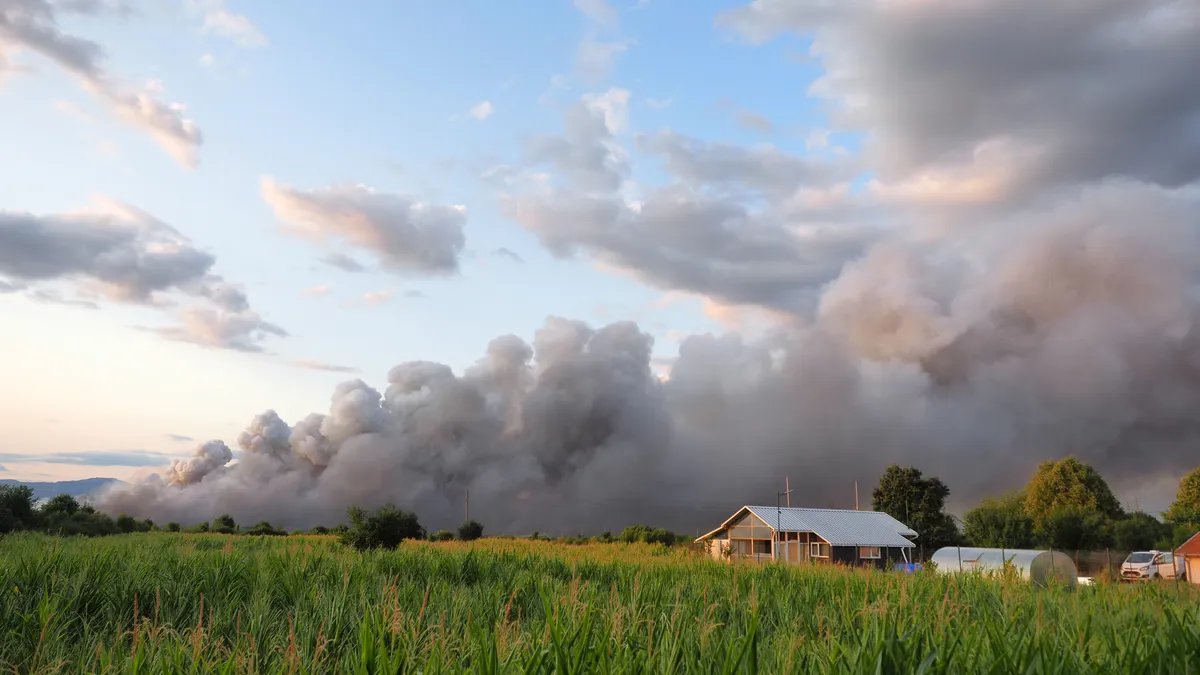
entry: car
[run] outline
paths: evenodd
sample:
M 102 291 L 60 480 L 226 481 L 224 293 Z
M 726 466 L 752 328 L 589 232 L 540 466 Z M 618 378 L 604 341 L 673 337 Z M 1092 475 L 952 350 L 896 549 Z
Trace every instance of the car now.
M 1149 551 L 1137 551 L 1130 554 L 1121 565 L 1120 574 L 1123 581 L 1145 581 L 1162 579 L 1173 580 L 1181 576 L 1178 569 L 1178 562 L 1171 552 L 1153 550 Z

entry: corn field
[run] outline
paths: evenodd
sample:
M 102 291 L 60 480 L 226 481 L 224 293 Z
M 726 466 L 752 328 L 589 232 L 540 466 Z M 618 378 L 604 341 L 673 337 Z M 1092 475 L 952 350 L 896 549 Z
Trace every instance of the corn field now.
M 1036 589 L 1013 580 L 886 573 L 858 570 L 716 563 L 681 549 L 641 544 L 568 546 L 538 541 L 487 539 L 469 543 L 406 542 L 398 551 L 358 553 L 339 546 L 332 537 L 302 536 L 267 538 L 151 533 L 92 539 L 57 539 L 33 534 L 0 538 L 0 671 L 16 673 L 777 673 L 1200 673 L 1200 594 L 1185 584 Z

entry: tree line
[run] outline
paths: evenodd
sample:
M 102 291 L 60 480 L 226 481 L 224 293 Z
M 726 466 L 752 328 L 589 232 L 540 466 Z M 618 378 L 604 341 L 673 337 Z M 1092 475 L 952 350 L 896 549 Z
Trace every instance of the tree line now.
M 1050 548 L 1061 550 L 1094 550 L 1110 548 L 1121 550 L 1174 549 L 1200 529 L 1200 467 L 1182 478 L 1175 500 L 1160 518 L 1140 510 L 1125 511 L 1101 475 L 1092 467 L 1073 457 L 1041 463 L 1024 488 L 984 501 L 964 514 L 961 522 L 945 511 L 945 502 L 951 491 L 938 477 L 925 475 L 914 467 L 889 466 L 872 493 L 872 509 L 888 513 L 919 533 L 917 542 L 929 550 L 956 545 L 1011 549 Z

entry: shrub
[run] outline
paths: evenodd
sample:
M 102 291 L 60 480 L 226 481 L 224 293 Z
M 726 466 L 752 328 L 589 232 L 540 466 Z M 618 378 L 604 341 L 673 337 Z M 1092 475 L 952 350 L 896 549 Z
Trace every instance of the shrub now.
M 119 531 L 123 533 L 131 533 L 135 531 L 137 527 L 137 520 L 127 514 L 120 514 L 116 520 L 116 525 Z
M 483 526 L 475 520 L 469 520 L 458 527 L 458 538 L 463 541 L 471 541 L 479 539 L 483 536 Z
M 320 535 L 326 535 L 330 533 L 330 529 L 324 526 L 318 525 L 309 530 L 309 534 Z
M 222 514 L 213 521 L 212 527 L 212 531 L 224 534 L 232 534 L 238 531 L 238 526 L 230 514 Z
M 676 537 L 673 533 L 661 528 L 655 528 L 645 525 L 634 525 L 624 529 L 618 538 L 620 542 L 631 543 L 660 543 L 666 546 L 670 546 L 674 545 Z
M 169 532 L 181 532 L 181 527 L 178 522 L 168 522 L 165 529 Z
M 426 531 L 420 525 L 415 514 L 403 511 L 389 504 L 372 513 L 358 507 L 350 507 L 347 512 L 351 525 L 339 536 L 342 543 L 361 551 L 378 548 L 396 549 L 404 539 L 423 539 Z
M 249 529 L 246 534 L 253 536 L 286 536 L 287 532 L 281 528 L 276 528 L 266 521 L 261 521 Z
M 430 540 L 437 542 L 454 540 L 455 536 L 450 530 L 443 529 L 434 533 L 430 536 Z
M 22 485 L 14 486 L 0 486 L 0 534 L 30 529 L 36 526 L 37 516 L 34 506 L 33 490 L 28 486 Z

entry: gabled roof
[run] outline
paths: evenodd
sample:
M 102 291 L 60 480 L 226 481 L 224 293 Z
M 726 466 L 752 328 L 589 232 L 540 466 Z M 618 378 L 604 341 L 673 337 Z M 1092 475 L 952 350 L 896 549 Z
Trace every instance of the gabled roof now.
M 749 511 L 774 530 L 778 519 L 779 531 L 790 532 L 812 532 L 833 546 L 866 546 L 911 547 L 915 545 L 905 537 L 916 537 L 917 533 L 886 513 L 869 511 L 799 508 L 780 508 L 765 506 L 745 506 L 723 523 L 721 527 L 701 538 L 706 538 L 725 528 L 745 511 Z
M 1200 556 L 1200 532 L 1197 532 L 1183 544 L 1174 551 L 1174 555 L 1183 555 Z

